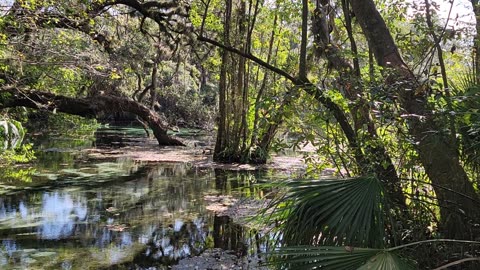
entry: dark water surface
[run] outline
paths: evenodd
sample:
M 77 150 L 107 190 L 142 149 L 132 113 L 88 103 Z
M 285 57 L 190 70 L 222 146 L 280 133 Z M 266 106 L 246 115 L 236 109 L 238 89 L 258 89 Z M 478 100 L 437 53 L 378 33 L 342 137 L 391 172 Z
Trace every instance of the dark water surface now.
M 132 129 L 128 131 L 118 129 L 99 132 L 95 136 L 98 140 L 87 138 L 73 140 L 60 137 L 45 138 L 34 145 L 40 150 L 35 168 L 14 168 L 17 174 L 14 178 L 0 175 L 0 269 L 164 269 L 179 259 L 201 253 L 204 249 L 214 247 L 243 251 L 253 256 L 265 248 L 262 242 L 256 241 L 260 236 L 230 222 L 228 217 L 217 217 L 208 212 L 203 198 L 207 194 L 226 194 L 238 197 L 257 194 L 257 188 L 251 184 L 267 176 L 260 172 L 231 172 L 209 169 L 197 169 L 188 164 L 172 163 L 157 164 L 136 162 L 128 159 L 102 160 L 90 160 L 83 158 L 79 150 L 86 147 L 115 147 L 121 149 L 122 144 L 142 143 L 141 131 Z

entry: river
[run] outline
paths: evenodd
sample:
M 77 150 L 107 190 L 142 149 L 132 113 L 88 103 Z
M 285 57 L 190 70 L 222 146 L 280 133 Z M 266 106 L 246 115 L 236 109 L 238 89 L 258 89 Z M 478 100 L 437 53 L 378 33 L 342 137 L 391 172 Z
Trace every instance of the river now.
M 208 168 L 199 168 L 187 162 L 142 162 L 127 158 L 114 158 L 94 159 L 86 157 L 83 150 L 93 148 L 120 151 L 125 144 L 140 143 L 144 140 L 141 130 L 116 128 L 99 130 L 93 138 L 66 138 L 59 135 L 33 139 L 38 157 L 33 167 L 16 169 L 25 171 L 26 177 L 18 179 L 0 178 L 0 269 L 165 269 L 180 259 L 199 254 L 207 248 L 219 248 L 231 250 L 243 250 L 247 256 L 256 256 L 267 249 L 263 236 L 254 231 L 232 223 L 228 217 L 220 217 L 206 210 L 205 195 L 230 195 L 235 198 L 260 195 L 255 184 L 273 176 L 269 171 L 231 171 Z M 113 140 L 105 142 L 105 137 Z

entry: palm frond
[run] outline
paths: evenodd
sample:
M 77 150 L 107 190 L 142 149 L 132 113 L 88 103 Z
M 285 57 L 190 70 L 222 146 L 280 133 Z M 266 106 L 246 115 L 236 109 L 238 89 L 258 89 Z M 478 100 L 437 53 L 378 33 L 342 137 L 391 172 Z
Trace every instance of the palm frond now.
M 294 181 L 286 183 L 289 190 L 287 195 L 278 200 L 274 201 L 271 207 L 275 208 L 274 217 L 279 220 L 285 220 L 282 229 L 284 243 L 289 244 L 336 245 L 348 245 L 378 247 L 382 247 L 384 242 L 384 205 L 385 199 L 382 185 L 376 177 L 359 177 L 345 180 Z
M 456 95 L 460 95 L 469 91 L 471 88 L 476 86 L 477 82 L 476 83 L 476 78 L 474 73 L 472 69 L 460 74 L 455 78 L 455 80 L 449 82 L 450 87 L 452 91 L 452 94 Z
M 469 71 L 458 76 L 456 80 L 450 83 L 453 95 L 453 102 L 458 128 L 458 132 L 460 135 L 460 142 L 462 158 L 466 165 L 476 173 L 480 173 L 480 100 L 480 86 L 477 81 L 473 71 Z
M 369 270 L 373 269 L 382 270 L 402 270 L 417 269 L 413 265 L 409 264 L 405 259 L 403 259 L 393 252 L 387 251 L 382 252 L 378 253 L 367 261 L 365 264 L 358 268 L 358 270 Z
M 448 239 L 429 239 L 431 240 L 418 241 L 385 249 L 363 248 L 358 248 L 350 246 L 321 246 L 317 247 L 309 246 L 297 246 L 281 247 L 269 254 L 273 257 L 268 263 L 282 269 L 320 269 L 324 270 L 349 269 L 367 270 L 371 269 L 380 270 L 405 270 L 416 269 L 415 265 L 411 260 L 398 256 L 397 252 L 404 248 L 430 243 L 452 243 L 461 244 L 480 245 L 480 242 L 475 241 Z
M 285 268 L 303 270 L 301 269 L 343 270 L 356 269 L 397 270 L 395 269 L 404 270 L 414 269 L 415 268 L 398 256 L 393 252 L 383 249 L 355 248 L 348 246 L 344 247 L 326 246 L 316 247 L 300 246 L 296 247 L 284 247 L 275 252 L 275 255 L 283 258 L 272 262 L 274 265 Z

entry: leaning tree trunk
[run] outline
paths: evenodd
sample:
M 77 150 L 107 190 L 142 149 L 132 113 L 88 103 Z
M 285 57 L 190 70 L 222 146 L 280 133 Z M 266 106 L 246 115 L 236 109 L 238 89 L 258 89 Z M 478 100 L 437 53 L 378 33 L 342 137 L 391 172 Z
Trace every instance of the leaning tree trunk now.
M 320 56 L 324 56 L 332 67 L 338 71 L 339 75 L 337 81 L 340 87 L 344 89 L 344 95 L 350 102 L 350 108 L 355 135 L 360 141 L 375 142 L 368 146 L 364 146 L 368 154 L 362 155 L 363 159 L 358 162 L 359 170 L 361 174 L 368 174 L 373 173 L 379 177 L 387 187 L 390 198 L 399 206 L 405 207 L 405 198 L 403 194 L 401 184 L 394 165 L 385 147 L 379 140 L 374 122 L 370 116 L 370 112 L 371 108 L 365 98 L 364 89 L 361 83 L 361 77 L 357 54 L 358 54 L 351 24 L 350 14 L 344 11 L 347 31 L 351 44 L 352 51 L 355 55 L 352 66 L 348 60 L 344 58 L 344 55 L 339 46 L 335 44 L 329 32 L 329 23 L 332 19 L 328 11 L 329 7 L 328 3 L 323 4 L 318 1 L 316 8 L 312 16 L 312 30 L 314 37 L 315 52 Z M 347 11 L 350 9 L 347 1 L 342 1 L 343 9 Z M 360 143 L 357 147 L 362 147 Z M 362 131 L 367 127 L 365 132 Z
M 125 98 L 107 95 L 103 95 L 85 98 L 73 98 L 45 92 L 25 90 L 20 90 L 16 88 L 8 88 L 0 90 L 0 108 L 17 107 L 21 106 L 30 108 L 61 112 L 78 116 L 94 118 L 103 113 L 124 112 L 128 112 L 136 115 L 146 122 L 153 132 L 159 144 L 159 145 L 178 146 L 184 146 L 184 143 L 177 139 L 167 135 L 168 126 L 156 113 L 145 106 L 135 101 Z
M 478 197 L 464 169 L 460 163 L 457 149 L 452 145 L 448 134 L 443 132 L 445 127 L 440 124 L 427 100 L 428 95 L 423 91 L 418 91 L 423 88 L 418 83 L 414 75 L 403 61 L 391 35 L 384 21 L 372 0 L 355 0 L 351 2 L 353 10 L 380 66 L 391 69 L 396 73 L 397 79 L 390 76 L 385 82 L 392 84 L 396 83 L 396 87 L 400 105 L 408 119 L 408 129 L 415 142 L 418 154 L 428 176 L 432 182 L 436 194 L 441 206 L 440 212 L 443 231 L 447 237 L 458 238 L 470 238 L 471 236 L 468 224 L 472 224 L 472 221 L 480 217 L 480 208 L 476 204 Z

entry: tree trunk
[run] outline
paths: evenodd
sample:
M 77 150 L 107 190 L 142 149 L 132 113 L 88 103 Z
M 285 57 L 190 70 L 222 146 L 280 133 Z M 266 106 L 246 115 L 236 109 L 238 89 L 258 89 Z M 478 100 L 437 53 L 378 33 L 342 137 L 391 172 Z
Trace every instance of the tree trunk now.
M 403 195 L 401 184 L 392 161 L 384 145 L 379 141 L 374 123 L 370 116 L 370 107 L 368 103 L 364 98 L 364 89 L 360 83 L 361 77 L 358 60 L 354 60 L 353 68 L 349 61 L 342 56 L 343 54 L 339 47 L 335 44 L 330 35 L 328 30 L 329 28 L 328 24 L 330 20 L 328 13 L 329 5 L 323 5 L 317 1 L 317 6 L 312 18 L 312 31 L 314 35 L 314 41 L 316 53 L 325 57 L 334 69 L 338 71 L 339 75 L 337 81 L 340 87 L 344 89 L 344 96 L 351 101 L 349 105 L 352 117 L 355 135 L 360 142 L 375 142 L 364 148 L 360 143 L 357 149 L 352 150 L 359 152 L 357 161 L 360 174 L 374 174 L 385 183 L 390 198 L 399 206 L 405 206 L 405 198 Z M 344 11 L 346 20 L 346 26 L 352 49 L 355 55 L 357 54 L 356 47 L 356 43 L 353 37 L 352 28 L 350 24 L 348 1 L 342 1 Z M 365 127 L 368 129 L 364 132 Z
M 145 106 L 135 101 L 125 98 L 107 95 L 102 95 L 84 98 L 73 98 L 45 92 L 25 90 L 21 90 L 14 88 L 1 89 L 0 102 L 0 108 L 15 107 L 21 106 L 30 108 L 61 112 L 78 116 L 94 118 L 103 113 L 128 112 L 136 115 L 148 124 L 157 140 L 159 145 L 178 146 L 186 146 L 180 140 L 167 135 L 168 126 L 156 113 Z
M 226 100 L 227 88 L 227 70 L 229 63 L 230 53 L 226 50 L 222 50 L 222 61 L 220 69 L 219 88 L 219 107 L 218 126 L 216 142 L 214 150 L 213 159 L 216 161 L 220 161 L 224 160 L 224 157 L 227 144 L 226 145 L 227 135 L 227 115 L 226 106 L 227 98 Z M 232 5 L 231 0 L 226 0 L 226 5 L 224 25 L 224 30 L 223 37 L 225 44 L 229 45 L 230 35 L 230 23 L 231 19 Z
M 302 0 L 302 14 L 301 35 L 300 51 L 299 60 L 299 73 L 298 77 L 302 80 L 306 80 L 307 78 L 307 65 L 306 61 L 307 59 L 307 55 L 308 21 L 308 0 Z
M 350 124 L 347 117 L 342 109 L 331 99 L 323 94 L 323 90 L 315 86 L 307 79 L 300 79 L 277 67 L 253 55 L 249 52 L 242 51 L 233 46 L 231 46 L 228 40 L 224 40 L 224 43 L 218 41 L 201 35 L 198 40 L 206 42 L 224 50 L 224 54 L 226 51 L 241 56 L 252 61 L 274 73 L 279 75 L 291 82 L 297 87 L 301 87 L 306 93 L 323 105 L 332 113 L 344 133 L 349 145 L 353 149 L 359 149 L 357 139 L 354 130 Z M 224 138 L 228 138 L 227 128 L 223 129 L 219 126 L 218 133 L 220 135 L 224 129 L 223 136 L 218 136 L 215 148 L 214 160 L 221 161 L 222 149 L 226 149 L 224 145 L 219 144 Z M 223 124 L 227 125 L 228 121 L 223 121 L 221 116 L 222 114 L 222 105 L 225 101 L 222 102 L 222 83 L 220 83 L 220 118 L 219 125 Z M 361 160 L 362 153 L 359 151 L 355 151 L 354 155 L 357 160 Z M 226 65 L 224 60 L 222 58 L 222 66 Z M 220 79 L 222 76 L 222 72 L 224 72 L 224 68 L 222 68 Z M 225 30 L 228 25 L 229 24 L 224 24 Z M 276 79 L 275 74 L 273 80 L 274 82 Z M 205 19 L 206 13 L 205 12 L 203 20 Z M 230 1 L 232 0 L 227 0 L 227 5 Z M 228 5 L 227 6 L 227 11 L 229 10 Z
M 248 140 L 252 137 L 248 136 L 256 132 L 249 125 L 248 120 L 250 109 L 249 93 L 251 73 L 251 65 L 247 65 L 247 59 L 239 55 L 230 53 L 226 50 L 223 50 L 222 63 L 220 70 L 219 95 L 219 114 L 217 140 L 214 153 L 214 160 L 220 162 L 258 163 L 259 161 L 251 158 L 251 149 L 257 148 Z M 247 2 L 243 0 L 236 3 L 230 0 L 227 0 L 224 21 L 224 43 L 227 47 L 231 44 L 238 45 L 240 54 L 248 54 L 250 50 L 252 37 L 253 28 L 258 10 L 259 2 L 254 6 L 251 0 L 248 3 L 248 12 L 247 9 Z M 262 164 L 266 162 L 266 158 L 261 160 Z
M 156 58 L 154 61 L 151 78 L 150 99 L 150 109 L 154 110 L 154 106 L 157 101 L 157 92 L 158 80 L 157 76 L 158 72 L 158 61 Z
M 480 216 L 480 208 L 476 204 L 478 197 L 464 169 L 460 163 L 457 149 L 451 145 L 449 135 L 443 131 L 445 127 L 441 125 L 428 104 L 426 91 L 418 91 L 421 87 L 413 74 L 402 60 L 394 41 L 384 21 L 372 0 L 356 0 L 351 2 L 353 10 L 375 56 L 378 64 L 383 67 L 392 69 L 397 77 L 393 79 L 392 75 L 385 80 L 391 85 L 395 83 L 400 104 L 408 121 L 408 130 L 414 141 L 418 154 L 428 176 L 432 183 L 439 202 L 442 206 L 440 210 L 441 215 L 442 229 L 447 237 L 458 238 L 471 238 L 470 224 Z
M 257 144 L 257 140 L 259 133 L 258 127 L 259 123 L 260 115 L 259 113 L 262 99 L 269 79 L 270 72 L 267 70 L 265 70 L 264 76 L 260 87 L 257 93 L 255 100 L 254 119 L 253 123 L 252 134 L 250 144 L 250 149 L 253 149 L 255 144 Z M 278 16 L 277 12 L 275 12 L 273 26 L 269 42 L 267 57 L 266 62 L 270 63 L 271 58 L 272 54 L 276 28 Z
M 473 51 L 474 55 L 474 70 L 477 84 L 480 84 L 480 5 L 478 0 L 471 0 L 472 5 L 476 22 L 476 34 L 474 40 L 474 47 Z

